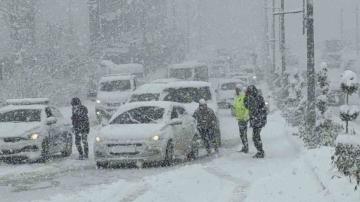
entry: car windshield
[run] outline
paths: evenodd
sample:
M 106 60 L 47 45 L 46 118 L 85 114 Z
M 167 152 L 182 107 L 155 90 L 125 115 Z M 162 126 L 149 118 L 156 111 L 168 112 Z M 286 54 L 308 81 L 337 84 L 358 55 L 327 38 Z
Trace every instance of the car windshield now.
M 165 110 L 164 108 L 149 106 L 143 106 L 145 107 L 140 107 L 133 109 L 130 110 L 121 114 L 113 120 L 110 124 L 147 124 L 156 123 L 160 122 L 163 118 L 163 117 Z
M 236 86 L 240 84 L 241 83 L 235 82 L 228 82 L 230 83 L 225 83 L 221 85 L 221 90 L 235 90 Z
M 192 69 L 186 68 L 182 69 L 178 68 L 180 69 L 170 69 L 169 77 L 172 78 L 182 79 L 184 80 L 191 79 L 193 76 Z
M 149 101 L 159 101 L 160 94 L 156 94 L 147 93 L 143 94 L 135 94 L 131 96 L 130 101 L 130 102 L 134 102 Z
M 100 83 L 100 91 L 110 92 L 119 91 L 123 91 L 130 90 L 131 88 L 131 84 L 130 80 L 116 80 L 114 81 L 109 81 Z
M 184 103 L 199 102 L 200 99 L 211 100 L 211 92 L 209 87 L 190 87 L 186 88 L 176 88 L 178 89 L 170 88 L 165 91 L 169 93 L 164 97 L 164 101 L 168 101 L 175 102 Z
M 3 113 L 0 113 L 0 122 L 16 122 L 14 123 L 23 122 L 40 122 L 41 120 L 41 110 L 39 109 L 18 109 L 20 110 L 15 110 Z

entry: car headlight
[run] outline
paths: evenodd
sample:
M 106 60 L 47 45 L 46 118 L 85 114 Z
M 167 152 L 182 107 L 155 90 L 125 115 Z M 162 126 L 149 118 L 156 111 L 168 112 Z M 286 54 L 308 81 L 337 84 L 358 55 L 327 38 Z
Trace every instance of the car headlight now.
M 97 137 L 95 138 L 96 142 L 100 142 L 101 140 L 101 138 L 99 137 Z
M 253 79 L 257 79 L 257 77 L 255 76 L 253 76 Z
M 32 140 L 36 140 L 41 136 L 39 134 L 35 133 L 32 134 L 28 137 Z
M 96 103 L 99 104 L 102 102 L 100 100 L 96 100 Z
M 269 105 L 269 103 L 267 102 L 265 102 L 265 105 Z
M 156 141 L 160 140 L 160 136 L 158 135 L 154 135 L 152 138 L 152 140 Z

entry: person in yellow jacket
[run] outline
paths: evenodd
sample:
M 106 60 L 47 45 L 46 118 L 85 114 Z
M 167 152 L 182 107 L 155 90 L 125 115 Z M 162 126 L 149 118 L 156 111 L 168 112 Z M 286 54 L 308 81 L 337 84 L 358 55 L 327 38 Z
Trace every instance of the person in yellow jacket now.
M 249 119 L 249 110 L 245 107 L 245 103 L 244 102 L 246 97 L 245 93 L 246 92 L 239 87 L 236 87 L 236 96 L 234 100 L 234 106 L 235 116 L 238 122 L 240 134 L 240 136 L 243 146 L 240 152 L 248 153 L 249 151 L 248 141 L 247 134 L 247 127 Z

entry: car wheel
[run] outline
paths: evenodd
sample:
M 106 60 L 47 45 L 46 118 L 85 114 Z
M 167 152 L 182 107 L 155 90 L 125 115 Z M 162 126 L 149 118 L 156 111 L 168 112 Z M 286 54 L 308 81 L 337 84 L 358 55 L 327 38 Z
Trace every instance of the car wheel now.
M 173 140 L 169 140 L 167 144 L 166 149 L 165 158 L 163 164 L 165 166 L 169 166 L 173 163 L 174 157 L 174 145 L 172 141 Z
M 41 156 L 40 160 L 41 162 L 45 162 L 49 160 L 50 156 L 49 147 L 49 142 L 46 138 L 42 143 Z
M 108 168 L 109 167 L 109 163 L 107 162 L 96 162 L 96 166 L 98 170 L 99 169 Z
M 66 141 L 67 141 L 63 151 L 61 153 L 63 157 L 69 157 L 72 153 L 72 138 L 71 134 L 67 134 L 67 136 Z
M 199 137 L 196 135 L 194 135 L 192 142 L 191 149 L 190 153 L 187 156 L 188 160 L 194 160 L 198 158 L 199 154 Z

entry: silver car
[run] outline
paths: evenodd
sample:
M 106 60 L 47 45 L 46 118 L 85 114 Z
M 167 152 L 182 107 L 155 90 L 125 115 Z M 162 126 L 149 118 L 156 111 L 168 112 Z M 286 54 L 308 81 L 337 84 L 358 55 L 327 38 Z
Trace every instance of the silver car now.
M 56 108 L 49 105 L 47 99 L 19 99 L 15 100 L 7 100 L 7 106 L 0 109 L 0 160 L 9 162 L 20 161 L 44 161 L 55 155 L 61 155 L 65 157 L 71 155 L 72 151 L 72 130 L 69 124 L 66 124 L 60 111 Z
M 158 101 L 160 102 L 146 102 L 128 103 L 120 107 L 116 114 L 112 117 L 108 125 L 102 128 L 96 137 L 94 147 L 95 159 L 98 167 L 107 167 L 113 163 L 134 163 L 155 162 L 160 162 L 166 165 L 170 165 L 173 160 L 179 158 L 195 158 L 198 156 L 199 138 L 196 127 L 195 120 L 190 116 L 182 105 L 177 103 Z

